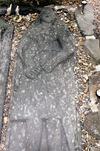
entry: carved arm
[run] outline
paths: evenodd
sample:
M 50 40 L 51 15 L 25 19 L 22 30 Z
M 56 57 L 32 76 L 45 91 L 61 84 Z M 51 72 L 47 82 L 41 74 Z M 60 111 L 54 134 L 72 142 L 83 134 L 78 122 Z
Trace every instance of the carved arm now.
M 50 60 L 46 62 L 42 62 L 41 65 L 42 69 L 46 72 L 48 73 L 52 72 L 53 69 L 59 64 L 63 61 L 67 59 L 67 58 L 75 52 L 73 50 L 70 50 L 70 52 L 66 50 L 67 51 L 64 50 L 60 52 L 54 57 Z

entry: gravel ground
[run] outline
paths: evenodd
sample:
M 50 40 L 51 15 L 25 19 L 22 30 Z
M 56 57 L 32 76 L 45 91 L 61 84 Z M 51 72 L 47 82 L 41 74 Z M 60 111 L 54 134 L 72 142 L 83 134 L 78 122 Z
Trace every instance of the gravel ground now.
M 91 151 L 92 146 L 94 146 L 98 148 L 98 142 L 96 139 L 89 135 L 87 131 L 85 131 L 83 125 L 84 125 L 85 115 L 91 111 L 91 110 L 88 104 L 89 102 L 89 92 L 88 75 L 90 71 L 94 70 L 94 64 L 92 64 L 90 60 L 90 56 L 85 52 L 83 46 L 79 45 L 83 40 L 84 42 L 84 36 L 83 38 L 78 28 L 76 22 L 75 23 L 73 12 L 69 12 L 59 11 L 57 12 L 61 19 L 62 20 L 67 24 L 69 29 L 73 34 L 76 38 L 76 47 L 77 63 L 75 68 L 74 69 L 75 75 L 76 73 L 78 77 L 79 91 L 79 96 L 76 96 L 76 107 L 78 111 L 81 116 L 81 124 L 82 142 L 82 151 Z M 14 57 L 15 52 L 17 49 L 18 44 L 25 30 L 29 27 L 31 23 L 38 15 L 38 14 L 34 13 L 36 14 L 30 14 L 26 16 L 16 16 L 12 15 L 7 17 L 6 15 L 4 18 L 6 21 L 15 25 L 14 36 L 12 42 L 12 47 L 10 63 L 8 80 L 6 92 L 6 98 L 4 108 L 4 113 L 2 133 L 1 143 L 0 147 L 0 151 L 4 151 L 5 137 L 6 133 L 6 129 L 8 116 L 8 112 L 10 99 L 11 89 L 12 73 L 13 69 Z M 97 33 L 99 32 L 100 34 L 100 20 L 99 16 L 100 14 L 98 14 L 100 11 L 100 9 L 98 12 L 96 8 L 97 6 L 99 10 L 98 4 L 99 5 L 100 4 L 99 0 L 87 0 L 92 3 L 94 7 L 94 12 L 96 19 L 96 21 L 95 21 L 97 25 L 96 36 L 98 38 L 100 38 L 100 35 Z

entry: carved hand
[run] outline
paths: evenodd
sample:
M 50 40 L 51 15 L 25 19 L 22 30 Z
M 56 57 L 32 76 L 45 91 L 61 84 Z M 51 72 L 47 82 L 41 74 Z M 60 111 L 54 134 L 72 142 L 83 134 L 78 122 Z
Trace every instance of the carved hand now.
M 41 62 L 41 66 L 43 70 L 49 73 L 54 69 L 50 66 L 53 66 L 51 65 L 51 61 L 47 61 L 45 60 Z
M 41 63 L 41 67 L 48 73 L 52 72 L 53 69 L 60 63 L 68 58 L 73 52 L 74 51 L 69 52 L 65 51 L 62 51 L 58 53 L 55 57 L 51 58 L 52 59 L 48 61 L 44 61 Z
M 31 67 L 33 68 L 30 67 L 26 67 L 24 70 L 24 72 L 27 78 L 33 79 L 36 78 L 39 73 L 40 73 L 41 69 L 36 67 Z

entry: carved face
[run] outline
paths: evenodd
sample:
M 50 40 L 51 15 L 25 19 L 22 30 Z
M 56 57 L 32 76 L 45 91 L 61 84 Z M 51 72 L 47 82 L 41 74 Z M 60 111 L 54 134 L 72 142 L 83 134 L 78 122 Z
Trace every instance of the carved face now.
M 41 20 L 47 23 L 49 23 L 53 21 L 53 16 L 54 16 L 53 12 L 50 8 L 48 9 L 49 8 L 44 8 L 41 13 Z

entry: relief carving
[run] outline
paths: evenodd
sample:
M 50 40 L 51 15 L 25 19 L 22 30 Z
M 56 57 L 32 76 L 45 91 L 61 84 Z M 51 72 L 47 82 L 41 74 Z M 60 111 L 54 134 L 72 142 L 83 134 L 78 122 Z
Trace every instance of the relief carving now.
M 19 47 L 18 54 L 21 60 L 23 65 L 24 73 L 28 79 L 29 78 L 33 79 L 43 70 L 47 73 L 48 73 L 52 72 L 57 65 L 68 58 L 68 57 L 74 53 L 74 49 L 69 46 L 68 45 L 68 35 L 70 40 L 70 34 L 68 29 L 67 28 L 65 29 L 64 25 L 57 21 L 59 20 L 52 10 L 46 6 L 41 12 L 39 16 L 36 21 L 34 21 L 32 26 L 27 32 L 27 36 L 26 38 L 26 33 L 23 37 L 22 43 L 20 43 Z M 74 44 L 71 41 L 72 45 Z

